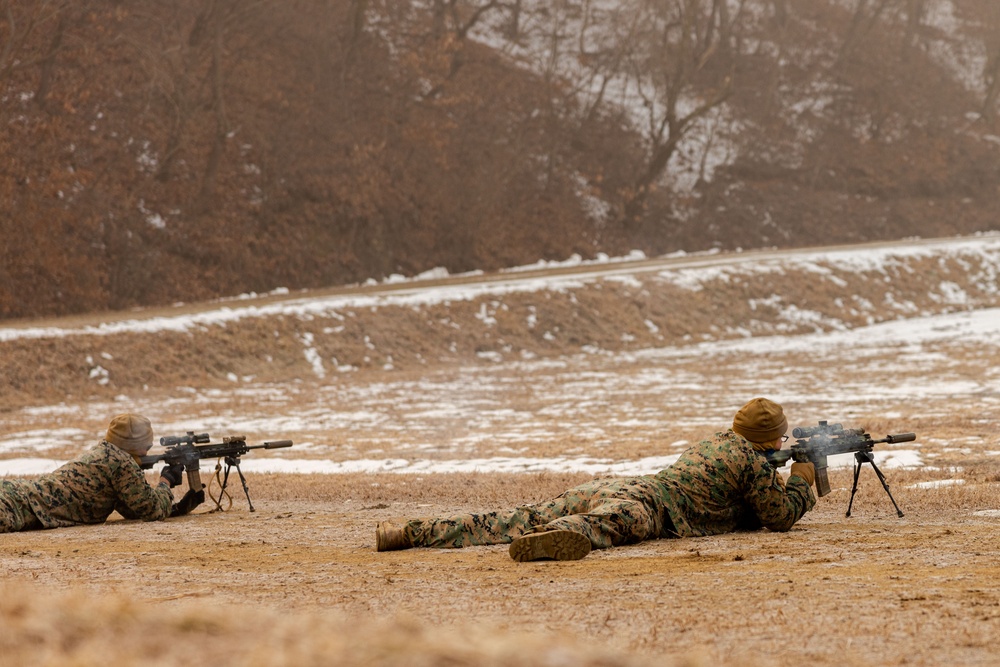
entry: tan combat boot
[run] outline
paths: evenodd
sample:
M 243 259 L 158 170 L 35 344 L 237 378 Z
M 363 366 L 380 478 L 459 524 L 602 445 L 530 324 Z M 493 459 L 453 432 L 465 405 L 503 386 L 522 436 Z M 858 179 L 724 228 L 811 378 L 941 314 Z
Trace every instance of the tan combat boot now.
M 519 562 L 525 562 L 544 559 L 560 560 L 561 561 L 583 559 L 591 550 L 591 544 L 589 539 L 583 534 L 567 530 L 555 530 L 539 533 L 529 534 L 516 539 L 511 544 L 509 548 L 509 554 L 512 559 Z
M 411 540 L 407 537 L 403 528 L 397 526 L 387 521 L 378 523 L 376 530 L 376 544 L 378 552 L 407 549 L 414 547 Z

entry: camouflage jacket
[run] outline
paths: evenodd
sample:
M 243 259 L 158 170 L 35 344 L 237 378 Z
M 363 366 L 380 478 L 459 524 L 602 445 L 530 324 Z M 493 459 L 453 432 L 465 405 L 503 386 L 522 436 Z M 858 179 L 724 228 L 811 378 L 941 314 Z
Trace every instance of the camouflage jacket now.
M 139 466 L 131 455 L 109 443 L 102 441 L 76 460 L 70 461 L 53 472 L 32 480 L 11 480 L 3 486 L 6 494 L 15 496 L 20 505 L 25 505 L 37 518 L 43 528 L 102 523 L 116 510 L 127 519 L 160 520 L 169 516 L 174 495 L 166 485 L 150 486 Z
M 810 486 L 798 476 L 791 476 L 785 483 L 774 467 L 743 438 L 730 430 L 716 434 L 712 439 L 703 441 L 685 451 L 676 463 L 654 475 L 663 495 L 661 505 L 673 526 L 676 534 L 683 537 L 712 535 L 744 529 L 749 530 L 764 527 L 776 531 L 786 531 L 815 505 L 816 499 Z

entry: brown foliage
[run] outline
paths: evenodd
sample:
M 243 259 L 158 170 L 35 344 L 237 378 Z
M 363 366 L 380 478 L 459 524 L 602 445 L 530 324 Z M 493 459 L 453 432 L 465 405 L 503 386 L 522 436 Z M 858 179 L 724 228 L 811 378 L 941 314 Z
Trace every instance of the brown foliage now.
M 621 112 L 605 104 L 582 113 L 558 82 L 530 74 L 469 37 L 469 25 L 502 8 L 500 3 L 437 3 L 444 13 L 426 15 L 393 3 L 315 0 L 244 2 L 225 0 L 50 2 L 29 0 L 0 3 L 0 318 L 62 314 L 196 300 L 251 291 L 323 286 L 443 267 L 461 271 L 639 248 L 651 254 L 684 248 L 778 245 L 964 232 L 996 227 L 992 206 L 1000 179 L 986 121 L 970 128 L 963 114 L 982 105 L 929 58 L 930 27 L 891 12 L 856 17 L 835 3 L 782 2 L 774 21 L 748 27 L 747 35 L 776 44 L 782 53 L 745 49 L 718 75 L 735 76 L 729 103 L 742 126 L 738 160 L 690 194 L 642 181 L 649 138 L 623 125 Z M 782 109 L 806 95 L 818 79 L 837 81 L 839 93 L 823 117 L 811 118 L 812 138 L 799 138 Z M 390 45 L 379 21 L 404 21 L 403 39 Z M 608 217 L 592 216 L 580 195 L 595 195 L 610 207 Z M 643 190 L 641 221 L 623 222 L 638 189 Z M 830 47 L 800 59 L 805 46 L 828 42 Z M 969 1 L 962 16 L 981 16 L 983 8 Z

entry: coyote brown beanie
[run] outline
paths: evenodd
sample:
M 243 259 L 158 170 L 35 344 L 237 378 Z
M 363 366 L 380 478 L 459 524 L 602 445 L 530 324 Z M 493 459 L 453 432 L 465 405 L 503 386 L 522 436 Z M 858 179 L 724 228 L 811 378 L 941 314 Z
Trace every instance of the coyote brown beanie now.
M 785 434 L 788 424 L 780 405 L 766 398 L 755 398 L 742 407 L 735 416 L 732 430 L 752 443 L 768 443 Z
M 133 455 L 143 455 L 153 443 L 153 433 L 150 421 L 145 416 L 128 413 L 114 417 L 110 423 L 105 437 L 106 441 Z

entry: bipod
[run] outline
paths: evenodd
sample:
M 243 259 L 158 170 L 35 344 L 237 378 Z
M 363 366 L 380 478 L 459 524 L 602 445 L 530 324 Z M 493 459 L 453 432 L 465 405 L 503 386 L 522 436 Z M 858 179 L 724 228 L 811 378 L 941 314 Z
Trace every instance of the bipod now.
M 897 512 L 898 517 L 903 517 L 904 515 L 894 499 L 890 491 L 889 486 L 884 475 L 875 464 L 873 453 L 869 451 L 857 451 L 855 454 L 855 461 L 853 483 L 849 505 L 846 514 L 847 518 L 851 516 L 851 509 L 858 486 L 858 481 L 861 468 L 863 463 L 869 463 L 875 472 L 881 482 L 882 486 L 892 502 Z
M 220 497 L 221 499 L 221 492 L 225 490 L 230 472 L 230 468 L 235 467 L 237 471 L 242 484 L 243 489 L 247 498 L 250 512 L 256 512 L 250 499 L 247 482 L 245 477 L 240 468 L 240 457 L 236 455 L 230 455 L 225 457 L 226 467 L 224 473 L 223 481 L 221 486 Z

